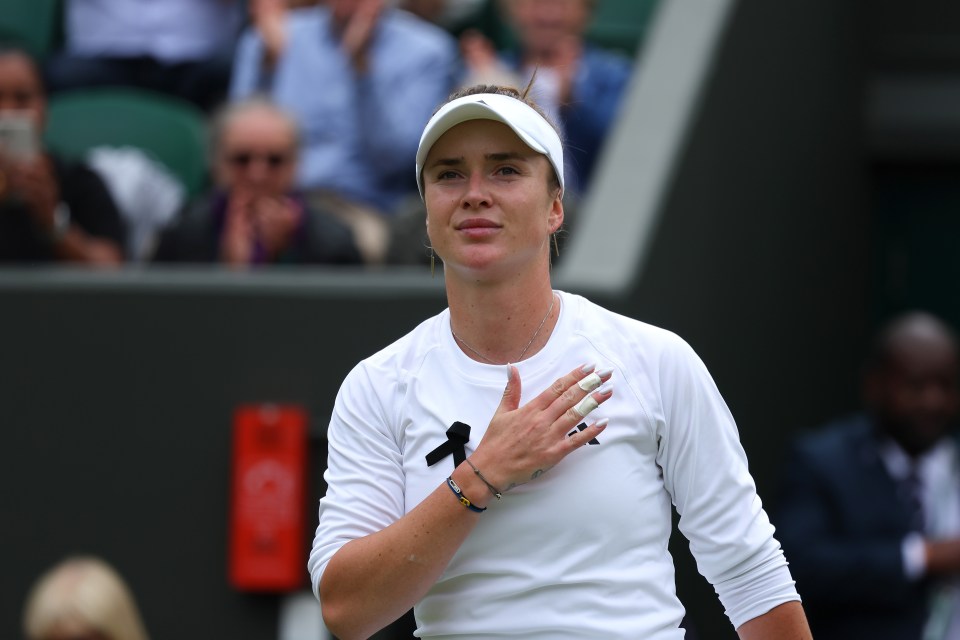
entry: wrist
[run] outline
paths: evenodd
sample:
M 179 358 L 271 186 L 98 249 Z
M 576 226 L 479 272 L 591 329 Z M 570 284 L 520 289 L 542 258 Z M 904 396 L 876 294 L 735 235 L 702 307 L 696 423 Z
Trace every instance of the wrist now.
M 486 508 L 490 502 L 495 500 L 484 484 L 476 476 L 469 466 L 465 462 L 457 467 L 451 475 L 451 477 L 471 503 L 480 508 Z
M 481 513 L 485 511 L 487 507 L 474 503 L 453 478 L 452 476 L 447 477 L 445 482 L 455 498 L 460 504 L 468 510 L 475 513 Z
M 477 466 L 468 458 L 464 461 L 468 464 L 474 473 L 484 484 L 490 493 L 492 495 L 498 500 L 502 499 L 502 491 L 488 480 Z

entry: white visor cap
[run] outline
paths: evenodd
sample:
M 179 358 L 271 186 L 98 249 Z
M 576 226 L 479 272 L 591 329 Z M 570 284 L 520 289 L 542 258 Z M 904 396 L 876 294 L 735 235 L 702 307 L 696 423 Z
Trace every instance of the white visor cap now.
M 480 119 L 499 121 L 510 127 L 526 145 L 535 151 L 546 156 L 553 168 L 559 181 L 562 193 L 564 188 L 563 159 L 563 150 L 560 138 L 553 126 L 533 108 L 520 100 L 504 95 L 484 93 L 461 97 L 446 104 L 437 111 L 425 126 L 416 155 L 416 178 L 421 197 L 424 197 L 423 169 L 429 151 L 439 138 L 451 128 L 463 122 Z

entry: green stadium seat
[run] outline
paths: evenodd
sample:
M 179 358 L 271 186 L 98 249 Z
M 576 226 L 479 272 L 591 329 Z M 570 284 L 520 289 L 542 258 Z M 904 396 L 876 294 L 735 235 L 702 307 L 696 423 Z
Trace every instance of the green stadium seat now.
M 164 165 L 177 177 L 190 195 L 196 195 L 206 184 L 206 116 L 191 104 L 168 95 L 137 89 L 107 88 L 74 91 L 57 94 L 51 98 L 48 108 L 48 119 L 45 136 L 49 148 L 69 158 L 80 158 L 96 146 L 129 146 L 142 149 Z
M 22 46 L 35 56 L 41 58 L 48 54 L 54 46 L 57 35 L 60 31 L 59 21 L 61 16 L 60 0 L 0 0 L 0 42 Z

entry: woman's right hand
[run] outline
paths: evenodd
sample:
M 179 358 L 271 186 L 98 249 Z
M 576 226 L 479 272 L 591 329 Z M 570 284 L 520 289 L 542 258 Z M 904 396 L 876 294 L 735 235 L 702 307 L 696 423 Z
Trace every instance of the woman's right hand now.
M 612 387 L 598 388 L 609 380 L 612 374 L 611 370 L 595 372 L 593 365 L 576 369 L 561 378 L 528 403 L 520 408 L 521 382 L 518 369 L 510 364 L 508 381 L 500 404 L 483 438 L 470 458 L 491 484 L 505 491 L 539 477 L 573 451 L 588 443 L 606 427 L 606 420 L 591 423 L 584 419 L 592 410 L 612 397 Z M 587 421 L 589 426 L 585 429 L 572 434 L 578 424 Z

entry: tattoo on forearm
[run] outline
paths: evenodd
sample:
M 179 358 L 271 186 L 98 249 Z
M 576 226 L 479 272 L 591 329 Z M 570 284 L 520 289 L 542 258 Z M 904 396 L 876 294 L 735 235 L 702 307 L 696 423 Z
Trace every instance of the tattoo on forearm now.
M 539 469 L 535 471 L 534 471 L 531 477 L 531 480 L 535 479 L 542 475 L 545 471 L 543 469 Z

